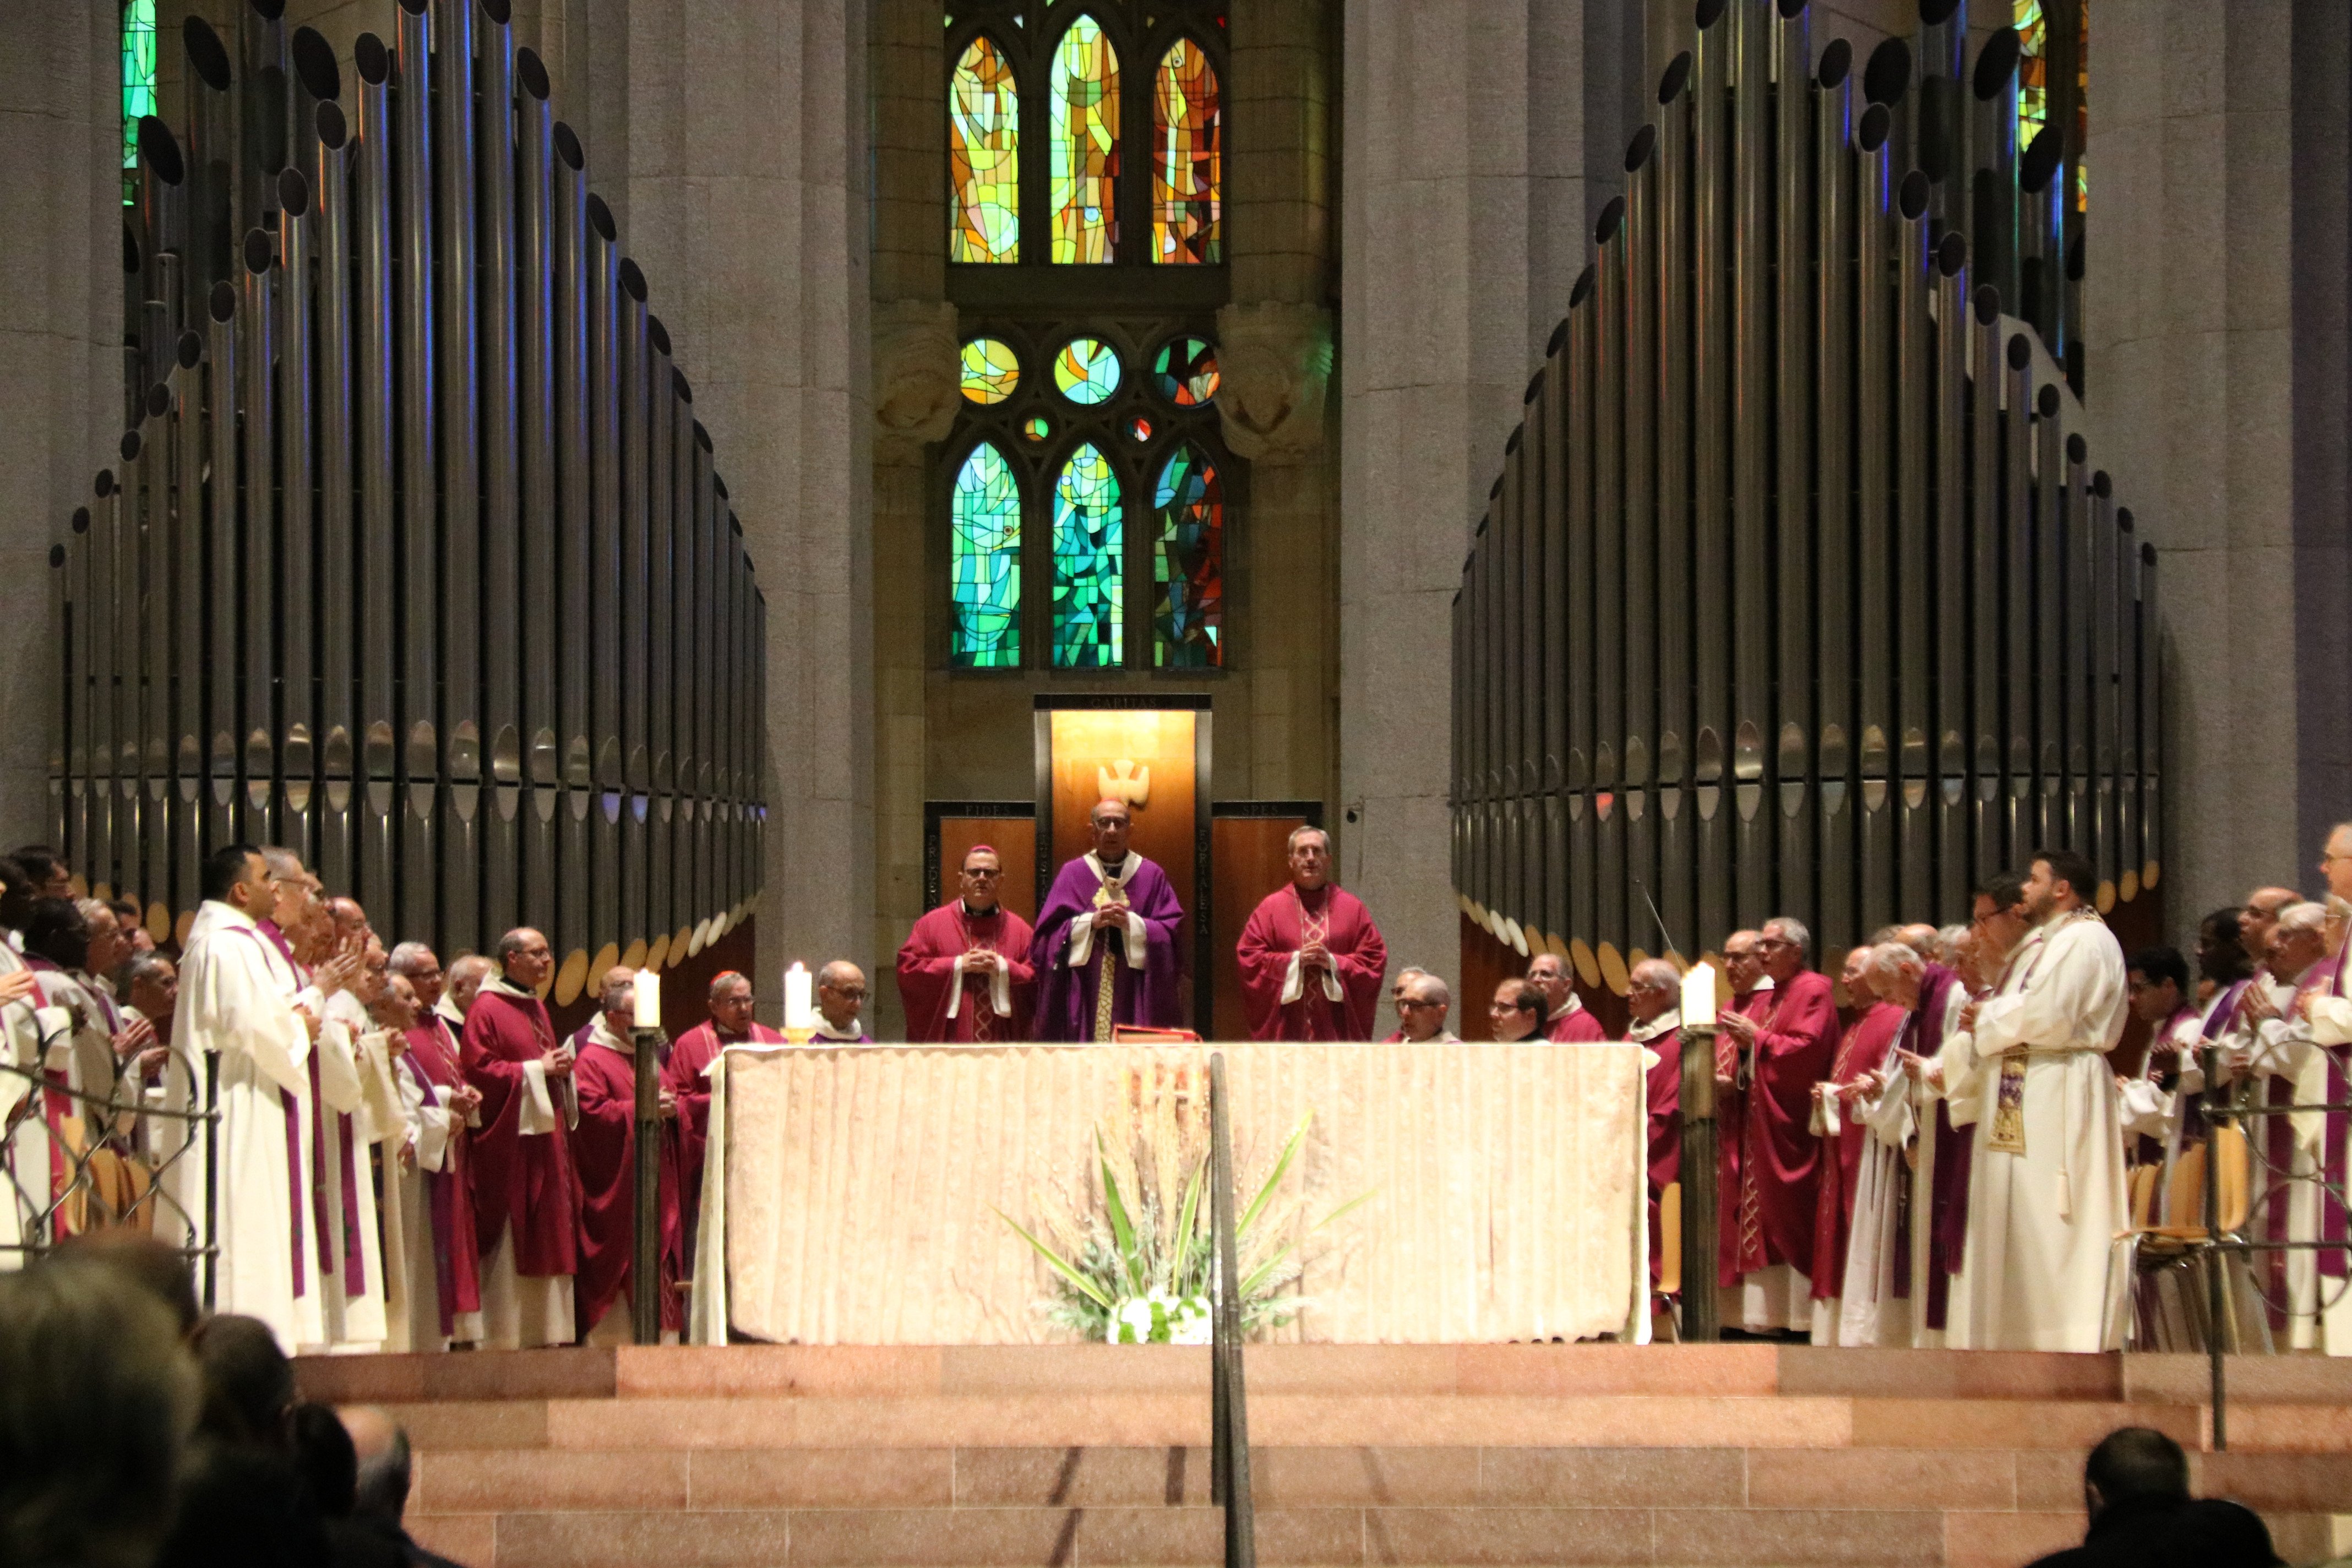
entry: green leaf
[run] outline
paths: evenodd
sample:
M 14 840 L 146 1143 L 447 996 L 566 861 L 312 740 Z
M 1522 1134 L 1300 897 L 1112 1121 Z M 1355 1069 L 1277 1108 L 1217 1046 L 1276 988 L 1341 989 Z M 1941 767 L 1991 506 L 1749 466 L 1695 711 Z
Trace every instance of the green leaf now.
M 1187 1293 L 1192 1256 L 1196 1245 L 1195 1229 L 1198 1205 L 1208 1163 L 1204 1161 L 1196 1166 L 1181 1200 L 1176 1235 L 1171 1283 L 1176 1295 Z
M 992 1210 L 1075 1288 L 1108 1311 L 1113 1307 L 1110 1298 L 1076 1267 L 1066 1260 L 1008 1215 L 992 1206 Z
M 1377 1194 L 1378 1188 L 1370 1189 L 1334 1209 L 1312 1227 L 1310 1231 L 1318 1231 L 1332 1224 L 1349 1213 L 1368 1202 Z
M 1246 1232 L 1270 1200 L 1276 1187 L 1286 1173 L 1299 1150 L 1313 1117 L 1311 1109 L 1303 1115 L 1263 1186 L 1236 1223 L 1235 1229 L 1236 1237 Z
M 1116 1244 L 1134 1289 L 1139 1294 L 1145 1291 L 1147 1287 L 1133 1226 L 1109 1163 L 1099 1128 L 1096 1131 L 1098 1162 L 1105 1192 L 1107 1211 Z
M 1242 1280 L 1240 1294 L 1245 1303 L 1293 1249 L 1293 1244 L 1287 1243 L 1266 1258 Z

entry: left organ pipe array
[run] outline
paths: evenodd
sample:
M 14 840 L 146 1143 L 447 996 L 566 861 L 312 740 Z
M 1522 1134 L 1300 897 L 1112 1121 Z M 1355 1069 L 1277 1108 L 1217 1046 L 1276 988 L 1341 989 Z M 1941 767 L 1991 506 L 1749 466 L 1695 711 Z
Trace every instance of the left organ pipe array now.
M 1885 40 L 1861 73 L 1843 39 L 1813 55 L 1806 0 L 1698 0 L 1696 48 L 1674 61 L 1625 159 L 1625 194 L 1601 215 L 1595 250 L 1526 395 L 1454 600 L 1452 820 L 1454 887 L 1469 919 L 1523 954 L 1549 950 L 1619 993 L 1641 952 L 1698 953 L 1776 913 L 1801 917 L 1832 953 L 1888 921 L 1963 920 L 1972 883 L 2045 846 L 2082 849 L 2101 870 L 2100 908 L 2156 884 L 2161 839 L 2155 558 L 2064 421 L 2066 400 L 2033 341 L 2063 353 L 2069 310 L 2057 276 L 2059 132 L 2016 147 L 2016 36 L 1997 30 L 1967 67 L 1965 5 L 1921 0 L 1915 40 Z
M 54 836 L 94 884 L 142 900 L 159 936 L 193 917 L 203 854 L 233 840 L 286 843 L 367 904 L 380 930 L 431 939 L 446 957 L 521 922 L 542 926 L 560 957 L 559 1000 L 625 955 L 682 960 L 730 930 L 754 909 L 761 866 L 765 605 L 689 386 L 568 126 L 553 119 L 544 65 L 510 37 L 509 0 L 395 0 L 393 40 L 362 35 L 348 76 L 315 30 L 287 30 L 276 0 L 247 0 L 233 41 L 189 19 L 184 123 L 141 121 L 135 205 L 127 212 L 126 390 L 131 427 L 50 558 L 59 647 L 50 767 Z

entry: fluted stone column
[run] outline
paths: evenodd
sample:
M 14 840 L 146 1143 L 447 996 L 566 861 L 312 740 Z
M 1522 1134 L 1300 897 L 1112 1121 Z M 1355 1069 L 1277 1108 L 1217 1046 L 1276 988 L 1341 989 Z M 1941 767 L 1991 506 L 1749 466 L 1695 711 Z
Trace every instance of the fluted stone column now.
M 1341 797 L 1358 839 L 1375 847 L 1350 881 L 1378 914 L 1392 952 L 1450 972 L 1459 946 L 1457 908 L 1449 883 L 1450 607 L 1468 539 L 1520 410 L 1520 395 L 1590 252 L 1591 217 L 1622 182 L 1621 68 L 1626 48 L 1629 8 L 1610 0 L 1499 5 L 1484 0 L 1349 0 L 1345 23 L 1341 384 L 1340 666 Z
M 90 499 L 92 475 L 113 461 L 122 415 L 119 55 L 111 5 L 9 6 L 0 51 L 0 845 L 48 838 L 47 756 L 59 632 L 48 613 L 49 548 L 67 534 L 70 511 Z

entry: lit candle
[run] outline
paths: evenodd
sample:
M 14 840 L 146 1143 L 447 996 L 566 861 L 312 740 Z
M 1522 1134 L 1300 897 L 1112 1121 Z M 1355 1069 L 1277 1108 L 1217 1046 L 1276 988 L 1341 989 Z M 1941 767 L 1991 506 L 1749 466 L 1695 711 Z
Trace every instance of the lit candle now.
M 1717 1013 L 1717 972 L 1711 964 L 1702 962 L 1693 965 L 1684 975 L 1682 983 L 1681 1021 L 1684 1026 L 1713 1027 L 1716 1024 Z
M 803 963 L 795 961 L 784 975 L 785 1024 L 786 1029 L 813 1030 L 815 1026 L 815 1015 L 813 999 L 813 978 Z
M 661 1026 L 659 977 L 657 973 L 640 970 L 634 979 L 634 1025 L 640 1030 L 658 1030 Z

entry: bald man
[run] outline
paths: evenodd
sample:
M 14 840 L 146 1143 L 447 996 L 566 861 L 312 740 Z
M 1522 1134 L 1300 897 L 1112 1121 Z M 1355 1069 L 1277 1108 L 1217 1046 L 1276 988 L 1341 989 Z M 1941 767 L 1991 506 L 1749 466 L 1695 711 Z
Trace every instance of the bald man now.
M 671 1133 L 677 1146 L 683 1226 L 683 1270 L 691 1277 L 708 1141 L 711 1067 L 727 1047 L 740 1046 L 761 1047 L 784 1045 L 783 1036 L 756 1021 L 754 988 L 748 976 L 728 970 L 714 977 L 708 991 L 706 1021 L 685 1033 L 674 1044 L 662 1075 L 665 1087 L 674 1097 L 678 1110 Z
M 574 1283 L 579 1250 L 580 1188 L 571 1144 L 579 1112 L 572 1078 L 576 1058 L 569 1045 L 559 1041 L 538 990 L 553 967 L 545 936 L 532 928 L 519 928 L 499 938 L 496 954 L 501 973 L 484 984 L 468 1014 L 462 1042 L 466 1079 L 482 1094 L 482 1126 L 473 1144 L 478 1246 L 483 1258 L 482 1289 L 485 1342 L 496 1349 L 570 1343 L 575 1335 Z
M 461 956 L 449 965 L 440 994 L 431 1005 L 434 1011 L 457 1031 L 462 1031 L 481 987 L 495 971 L 492 961 L 483 954 L 469 953 Z
M 1106 798 L 1089 813 L 1090 851 L 1061 866 L 1037 921 L 1030 960 L 1038 980 L 1033 1034 L 1044 1041 L 1108 1041 L 1121 1024 L 1161 1030 L 1181 1026 L 1183 1015 L 1178 948 L 1186 915 L 1164 870 L 1130 848 L 1131 813 L 1125 802 Z
M 1401 1026 L 1381 1043 L 1460 1044 L 1460 1038 L 1447 1026 L 1452 1001 L 1450 988 L 1444 979 L 1416 967 L 1402 972 L 1394 986 L 1393 1003 Z
M 866 973 L 854 963 L 837 959 L 824 965 L 817 973 L 814 998 L 819 1016 L 810 1043 L 866 1044 L 874 1042 L 862 1025 L 862 1009 L 869 994 Z
M 1659 1281 L 1663 1264 L 1659 1208 L 1665 1188 L 1679 1182 L 1682 1121 L 1679 1107 L 1681 1076 L 1680 1000 L 1681 975 L 1672 963 L 1661 959 L 1646 959 L 1635 964 L 1628 976 L 1629 1038 L 1642 1045 L 1650 1055 L 1645 1070 L 1650 1272 L 1654 1287 Z
M 924 1042 L 992 1042 L 1022 1040 L 1028 1037 L 1035 975 L 1029 960 L 1034 934 L 1028 922 L 1001 904 L 1003 875 L 1001 858 L 992 847 L 982 845 L 968 850 L 958 871 L 958 897 L 919 918 L 897 957 L 897 973 L 909 1040 Z
M 635 973 L 624 965 L 607 971 L 599 990 L 600 1011 L 573 1038 L 579 1120 L 572 1142 L 582 1195 L 580 1252 L 575 1297 L 578 1336 L 583 1342 L 623 1344 L 632 1341 L 631 1296 L 638 1287 L 634 1276 L 636 1140 L 635 1099 L 637 1040 L 634 1029 Z M 677 1143 L 666 1131 L 659 1142 L 658 1205 L 659 1325 L 665 1341 L 685 1328 L 684 1303 L 674 1287 L 682 1278 L 683 1240 Z M 657 1089 L 659 1115 L 667 1122 L 677 1116 L 677 1096 L 666 1085 Z

